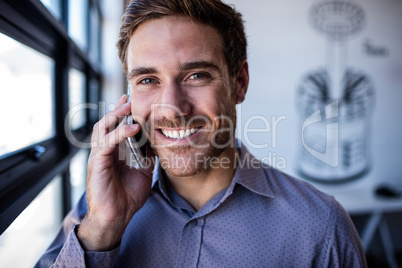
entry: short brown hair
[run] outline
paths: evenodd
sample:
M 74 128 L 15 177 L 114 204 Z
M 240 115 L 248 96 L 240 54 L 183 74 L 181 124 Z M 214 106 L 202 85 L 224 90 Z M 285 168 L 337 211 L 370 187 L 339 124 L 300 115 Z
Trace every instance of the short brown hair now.
M 243 61 L 247 58 L 247 44 L 242 17 L 242 15 L 233 8 L 219 0 L 132 0 L 127 7 L 122 19 L 119 36 L 117 44 L 119 57 L 123 65 L 124 72 L 127 73 L 127 48 L 134 31 L 143 23 L 147 20 L 176 15 L 189 17 L 189 18 L 212 26 L 217 29 L 223 40 L 223 52 L 228 66 L 229 76 L 234 77 L 240 69 Z

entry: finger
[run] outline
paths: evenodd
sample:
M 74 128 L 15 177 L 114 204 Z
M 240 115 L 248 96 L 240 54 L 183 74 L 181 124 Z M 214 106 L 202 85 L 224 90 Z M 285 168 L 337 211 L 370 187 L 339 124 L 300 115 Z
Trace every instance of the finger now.
M 115 117 L 114 116 L 115 120 L 110 120 L 112 117 L 108 117 L 112 114 L 113 117 L 113 112 L 108 114 L 106 115 L 99 121 L 94 125 L 91 139 L 92 147 L 98 147 L 99 143 L 99 139 L 103 137 L 107 134 L 108 130 L 109 127 L 105 127 L 105 125 L 109 125 L 106 123 L 109 121 L 110 125 L 116 124 L 115 122 L 119 120 L 119 116 Z M 117 103 L 117 107 L 119 107 L 125 104 L 126 103 L 128 98 L 126 94 L 123 94 L 122 96 Z M 122 111 L 126 111 L 125 109 Z M 119 109 L 120 110 L 116 112 L 118 112 L 121 110 Z
M 128 102 L 127 98 L 128 99 L 126 94 L 123 94 L 122 96 L 116 104 L 117 107 L 122 105 L 127 102 Z
M 114 130 L 109 133 L 102 139 L 100 144 L 99 145 L 98 153 L 100 156 L 104 156 L 112 154 L 118 144 L 124 140 L 125 138 L 133 136 L 139 132 L 140 128 L 141 127 L 137 124 L 133 124 L 129 125 L 121 125 Z
M 110 128 L 116 126 L 121 118 L 131 113 L 131 104 L 129 103 L 124 103 L 123 105 L 119 106 L 114 110 L 108 113 L 101 119 L 97 125 L 97 129 L 98 133 L 100 139 L 101 138 L 107 134 L 109 132 Z

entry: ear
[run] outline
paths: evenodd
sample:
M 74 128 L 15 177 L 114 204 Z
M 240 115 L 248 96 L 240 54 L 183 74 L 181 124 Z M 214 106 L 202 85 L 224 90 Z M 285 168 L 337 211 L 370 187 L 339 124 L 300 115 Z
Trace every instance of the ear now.
M 248 64 L 247 60 L 244 60 L 238 73 L 235 79 L 236 100 L 236 104 L 239 104 L 243 102 L 248 88 L 249 80 L 249 75 Z

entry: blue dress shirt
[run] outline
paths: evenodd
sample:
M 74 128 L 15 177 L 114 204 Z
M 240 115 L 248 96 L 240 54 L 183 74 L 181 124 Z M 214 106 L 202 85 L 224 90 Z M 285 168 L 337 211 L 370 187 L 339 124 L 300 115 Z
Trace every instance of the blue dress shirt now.
M 365 255 L 358 235 L 349 216 L 337 201 L 305 182 L 293 178 L 267 166 L 255 159 L 244 146 L 239 149 L 240 156 L 235 175 L 230 186 L 217 194 L 196 212 L 182 197 L 166 186 L 162 170 L 158 167 L 154 175 L 155 183 L 148 199 L 143 208 L 135 214 L 126 229 L 119 247 L 114 250 L 106 252 L 84 252 L 75 234 L 76 226 L 86 214 L 87 206 L 85 195 L 65 219 L 59 234 L 48 250 L 37 263 L 37 267 L 112 267 L 276 267 L 366 267 Z

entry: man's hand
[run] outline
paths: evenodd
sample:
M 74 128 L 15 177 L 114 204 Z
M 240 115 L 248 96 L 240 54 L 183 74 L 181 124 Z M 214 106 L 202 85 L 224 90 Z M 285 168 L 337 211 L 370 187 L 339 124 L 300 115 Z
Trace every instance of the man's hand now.
M 110 250 L 117 246 L 120 241 L 126 227 L 133 216 L 145 203 L 149 195 L 151 189 L 153 165 L 145 170 L 137 170 L 126 165 L 124 161 L 119 161 L 118 156 L 119 144 L 124 144 L 126 137 L 134 136 L 140 129 L 139 124 L 127 125 L 121 125 L 110 131 L 110 129 L 114 128 L 122 117 L 130 113 L 130 103 L 126 103 L 128 97 L 124 94 L 117 104 L 117 108 L 113 111 L 105 115 L 94 127 L 92 138 L 92 148 L 88 162 L 87 185 L 88 212 L 78 229 L 77 235 L 84 249 L 88 251 L 103 251 Z

